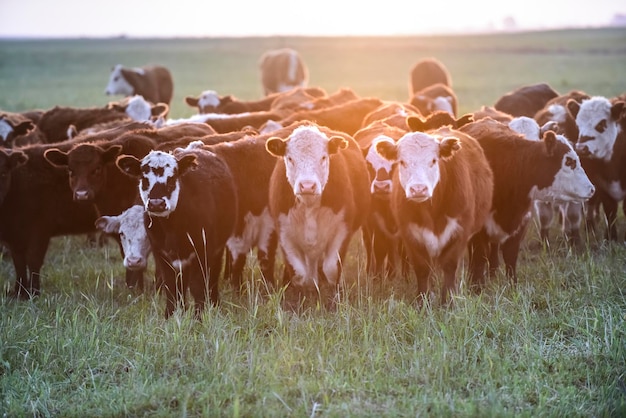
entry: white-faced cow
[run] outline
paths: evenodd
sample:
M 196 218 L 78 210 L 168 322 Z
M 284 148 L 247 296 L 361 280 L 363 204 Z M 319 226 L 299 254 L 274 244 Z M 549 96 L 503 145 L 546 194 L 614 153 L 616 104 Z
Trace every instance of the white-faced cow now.
M 268 152 L 279 158 L 272 174 L 269 193 L 270 211 L 276 223 L 278 239 L 285 258 L 285 284 L 290 284 L 287 291 L 300 297 L 309 294 L 318 300 L 329 297 L 323 304 L 335 302 L 341 282 L 342 262 L 352 235 L 363 225 L 368 212 L 370 198 L 367 168 L 358 145 L 352 138 L 344 134 L 313 125 L 297 127 L 286 139 L 276 136 L 268 139 L 266 145 Z
M 617 240 L 616 218 L 619 203 L 626 198 L 626 170 L 624 166 L 626 162 L 626 134 L 623 127 L 625 118 L 626 102 L 619 100 L 612 102 L 604 97 L 596 96 L 586 100 L 580 104 L 574 100 L 568 101 L 567 106 L 569 111 L 574 118 L 580 134 L 576 140 L 576 150 L 581 157 L 582 164 L 596 188 L 596 194 L 595 198 L 603 206 L 608 226 L 606 235 L 608 239 Z
M 261 57 L 259 63 L 261 74 L 261 80 L 264 91 L 266 95 L 274 93 L 287 91 L 297 87 L 305 87 L 308 81 L 308 70 L 304 62 L 298 52 L 289 48 L 266 51 Z
M 421 297 L 427 297 L 431 289 L 431 276 L 438 265 L 443 271 L 443 288 L 440 299 L 445 302 L 458 288 L 456 277 L 459 264 L 464 255 L 471 237 L 482 228 L 488 216 L 493 187 L 493 174 L 482 150 L 474 138 L 446 127 L 428 133 L 416 132 L 407 133 L 396 143 L 392 141 L 380 141 L 376 147 L 377 152 L 397 166 L 393 180 L 391 205 L 404 246 L 417 279 L 417 289 Z
M 122 246 L 124 255 L 123 262 L 124 267 L 129 270 L 145 271 L 148 265 L 148 258 L 151 252 L 151 249 L 144 221 L 144 215 L 145 211 L 143 205 L 133 205 L 118 215 L 110 216 L 102 216 L 97 219 L 95 224 L 98 229 L 108 234 L 113 234 L 118 235 Z
M 36 128 L 35 123 L 29 119 L 17 113 L 0 112 L 0 147 L 7 148 L 11 148 L 15 145 L 26 145 L 17 139 L 21 137 L 24 137 Z
M 247 101 L 242 101 L 231 95 L 224 96 L 220 96 L 213 90 L 206 90 L 197 96 L 186 96 L 185 101 L 187 105 L 198 110 L 198 114 L 217 113 L 234 114 L 241 113 L 263 111 L 268 111 L 276 98 L 280 96 L 280 93 L 271 94 L 259 100 Z
M 112 68 L 107 86 L 104 91 L 108 95 L 122 95 L 126 96 L 141 95 L 147 100 L 153 103 L 165 103 L 170 106 L 173 93 L 173 82 L 171 74 L 169 70 L 162 66 L 154 65 L 137 68 L 127 68 L 119 64 Z
M 557 201 L 586 200 L 594 194 L 594 188 L 581 166 L 580 161 L 569 142 L 565 138 L 549 130 L 545 133 L 542 141 L 530 141 L 504 124 L 487 117 L 461 127 L 461 131 L 477 139 L 484 151 L 494 174 L 494 192 L 488 219 L 482 231 L 473 238 L 478 246 L 485 245 L 492 247 L 489 258 L 490 275 L 494 274 L 498 264 L 499 250 L 502 254 L 507 275 L 513 282 L 517 282 L 516 266 L 521 242 L 525 234 L 531 215 L 532 200 Z M 481 257 L 474 257 L 472 261 L 473 283 L 479 291 L 484 279 L 483 273 L 486 260 Z
M 434 84 L 441 83 L 452 88 L 452 82 L 450 74 L 444 64 L 434 57 L 430 57 L 422 59 L 415 64 L 410 71 L 409 84 L 409 100 L 419 91 Z
M 144 221 L 155 260 L 155 267 L 166 293 L 165 317 L 169 318 L 180 303 L 184 304 L 184 296 L 188 289 L 195 301 L 195 310 L 197 317 L 202 313 L 208 295 L 213 305 L 219 301 L 219 277 L 221 273 L 223 251 L 227 240 L 232 234 L 237 214 L 237 203 L 236 190 L 232 175 L 226 163 L 212 152 L 196 149 L 173 154 L 153 150 L 140 160 L 133 156 L 121 155 L 117 160 L 118 167 L 125 173 L 139 180 L 139 192 L 145 211 Z
M 456 118 L 458 105 L 457 104 L 457 97 L 451 87 L 442 83 L 437 83 L 424 88 L 414 93 L 410 100 L 410 104 L 417 108 L 420 114 L 426 117 L 436 111 L 446 111 Z

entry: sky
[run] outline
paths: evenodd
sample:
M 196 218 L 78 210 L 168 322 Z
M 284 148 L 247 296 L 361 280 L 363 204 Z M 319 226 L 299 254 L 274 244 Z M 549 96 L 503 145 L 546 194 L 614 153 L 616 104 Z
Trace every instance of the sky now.
M 220 37 L 225 36 L 324 35 L 400 35 L 481 32 L 504 29 L 513 18 L 516 29 L 522 30 L 606 26 L 616 14 L 626 15 L 626 0 L 521 0 L 515 1 L 493 0 L 385 0 L 376 2 L 363 0 L 244 0 L 97 0 L 0 0 L 0 37 L 103 37 L 118 36 L 141 37 Z

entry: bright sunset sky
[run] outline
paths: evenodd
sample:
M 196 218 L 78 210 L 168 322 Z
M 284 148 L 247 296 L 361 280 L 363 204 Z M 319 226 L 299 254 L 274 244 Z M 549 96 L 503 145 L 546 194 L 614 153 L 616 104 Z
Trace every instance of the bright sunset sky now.
M 43 0 L 0 0 L 0 37 L 68 37 L 85 36 L 100 37 L 125 35 L 135 37 L 284 35 L 383 35 L 445 33 L 502 29 L 504 18 L 514 17 L 518 29 L 533 29 L 580 26 L 605 26 L 617 13 L 626 14 L 626 0 L 525 0 L 521 1 L 483 0 L 448 1 L 444 0 L 386 0 L 378 2 L 329 0 L 302 1 L 298 0 L 221 0 Z

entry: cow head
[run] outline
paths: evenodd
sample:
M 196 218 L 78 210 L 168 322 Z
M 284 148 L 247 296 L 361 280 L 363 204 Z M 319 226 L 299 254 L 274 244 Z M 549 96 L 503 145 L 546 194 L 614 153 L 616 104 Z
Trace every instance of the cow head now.
M 11 180 L 11 174 L 13 170 L 25 164 L 29 157 L 21 151 L 5 149 L 0 149 L 0 206 L 4 201 L 4 199 L 9 191 Z
M 136 71 L 140 72 L 143 70 L 139 69 L 134 70 L 124 69 L 121 64 L 117 64 L 112 70 L 110 74 L 109 81 L 105 90 L 105 95 L 120 95 L 129 96 L 134 94 L 134 88 L 127 80 L 124 75 L 124 71 Z
M 67 169 L 69 176 L 69 183 L 73 193 L 73 199 L 76 201 L 93 201 L 102 189 L 106 183 L 106 165 L 115 161 L 122 148 L 122 145 L 113 145 L 106 149 L 93 144 L 79 144 L 67 153 L 56 148 L 47 149 L 44 153 L 44 158 L 53 166 Z
M 108 234 L 119 234 L 120 240 L 122 245 L 124 256 L 123 265 L 130 270 L 142 270 L 147 267 L 148 259 L 151 248 L 144 222 L 144 208 L 140 205 L 135 205 L 116 216 L 102 216 L 96 220 L 95 225 L 98 229 Z
M 440 179 L 440 171 L 439 162 L 453 157 L 454 153 L 461 148 L 460 141 L 454 137 L 446 137 L 439 139 L 426 133 L 416 132 L 406 134 L 396 143 L 384 139 L 376 144 L 376 151 L 384 158 L 397 164 L 399 182 L 405 193 L 406 198 L 415 202 L 423 202 L 432 198 L 435 189 Z
M 198 97 L 186 96 L 185 101 L 188 106 L 197 108 L 199 114 L 213 113 L 217 112 L 217 109 L 222 103 L 219 96 L 216 91 L 210 90 L 204 90 Z M 230 102 L 230 96 L 227 96 Z
M 367 165 L 371 180 L 370 193 L 377 198 L 388 198 L 392 188 L 392 174 L 393 164 L 376 152 L 376 145 L 383 140 L 395 142 L 393 139 L 385 135 L 380 135 L 374 139 L 369 147 L 364 152 Z
M 531 191 L 531 198 L 544 201 L 560 201 L 587 200 L 593 196 L 595 189 L 581 165 L 579 157 L 567 139 L 561 135 L 557 135 L 552 131 L 547 131 L 543 136 L 543 142 L 545 145 L 545 158 L 550 159 L 556 159 L 559 165 L 554 176 L 546 177 L 547 183 L 534 187 Z
M 144 97 L 140 95 L 134 95 L 127 100 L 123 100 L 119 102 L 111 102 L 107 104 L 107 108 L 110 109 L 125 113 L 132 119 L 139 122 L 142 122 L 155 120 L 162 116 L 164 119 L 169 111 L 169 106 L 165 103 L 152 104 L 152 103 L 144 99 Z
M 621 131 L 621 127 L 619 123 L 620 116 L 626 105 L 624 101 L 618 101 L 612 104 L 609 100 L 603 97 L 597 96 L 587 100 L 583 100 L 580 104 L 571 98 L 567 103 L 567 108 L 571 115 L 575 118 L 579 133 L 578 139 L 576 143 L 576 150 L 581 156 L 609 161 L 612 157 L 613 153 L 613 148 L 618 135 Z
M 25 135 L 35 129 L 35 125 L 31 120 L 11 115 L 0 115 L 0 145 L 3 147 L 8 148 L 13 146 L 13 140 L 17 137 Z
M 150 216 L 167 217 L 177 209 L 180 191 L 180 177 L 197 167 L 197 158 L 192 152 L 175 156 L 166 152 L 151 150 L 142 160 L 130 155 L 122 155 L 117 158 L 116 163 L 119 169 L 126 174 L 139 180 L 139 192 L 145 208 Z
M 348 141 L 340 136 L 333 136 L 329 138 L 315 126 L 302 126 L 295 129 L 289 137 L 284 140 L 278 137 L 271 137 L 266 142 L 266 149 L 273 155 L 284 159 L 287 179 L 297 199 L 307 204 L 313 204 L 320 201 L 322 193 L 329 177 L 330 169 L 330 156 L 341 149 L 345 149 L 348 145 Z

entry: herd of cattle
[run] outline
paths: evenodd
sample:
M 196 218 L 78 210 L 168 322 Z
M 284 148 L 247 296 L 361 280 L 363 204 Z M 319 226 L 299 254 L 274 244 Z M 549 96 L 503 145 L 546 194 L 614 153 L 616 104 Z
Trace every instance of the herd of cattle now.
M 415 274 L 419 295 L 430 295 L 435 268 L 442 271 L 441 299 L 445 301 L 457 290 L 457 271 L 463 257 L 468 257 L 468 284 L 478 290 L 497 269 L 501 255 L 508 278 L 517 281 L 516 262 L 533 210 L 537 210 L 545 240 L 557 206 L 561 210 L 565 233 L 574 245 L 580 242 L 580 223 L 596 220 L 601 207 L 608 222 L 607 238 L 617 240 L 616 218 L 618 205 L 626 196 L 625 95 L 608 99 L 578 91 L 560 94 L 544 83 L 522 87 L 503 96 L 496 103 L 460 117 L 449 71 L 435 58 L 421 59 L 410 72 L 408 101 L 400 102 L 361 97 L 347 87 L 330 94 L 318 87 L 307 87 L 307 68 L 296 51 L 285 49 L 264 53 L 260 64 L 265 97 L 255 101 L 244 101 L 208 90 L 184 101 L 198 113 L 186 119 L 167 118 L 174 85 L 169 71 L 164 67 L 113 68 L 105 93 L 127 96 L 104 107 L 0 112 L 0 136 L 5 148 L 0 150 L 0 239 L 10 252 L 16 275 L 12 296 L 23 299 L 40 294 L 40 272 L 51 236 L 105 232 L 119 239 L 128 285 L 142 288 L 149 255 L 154 257 L 156 282 L 166 296 L 166 318 L 184 301 L 186 291 L 192 295 L 198 315 L 208 300 L 218 303 L 220 275 L 240 289 L 247 255 L 254 249 L 265 281 L 275 283 L 274 259 L 279 248 L 285 261 L 281 284 L 298 297 L 316 295 L 325 303 L 333 303 L 341 283 L 342 263 L 352 237 L 360 231 L 366 251 L 368 272 L 378 276 L 405 274 L 407 264 Z

